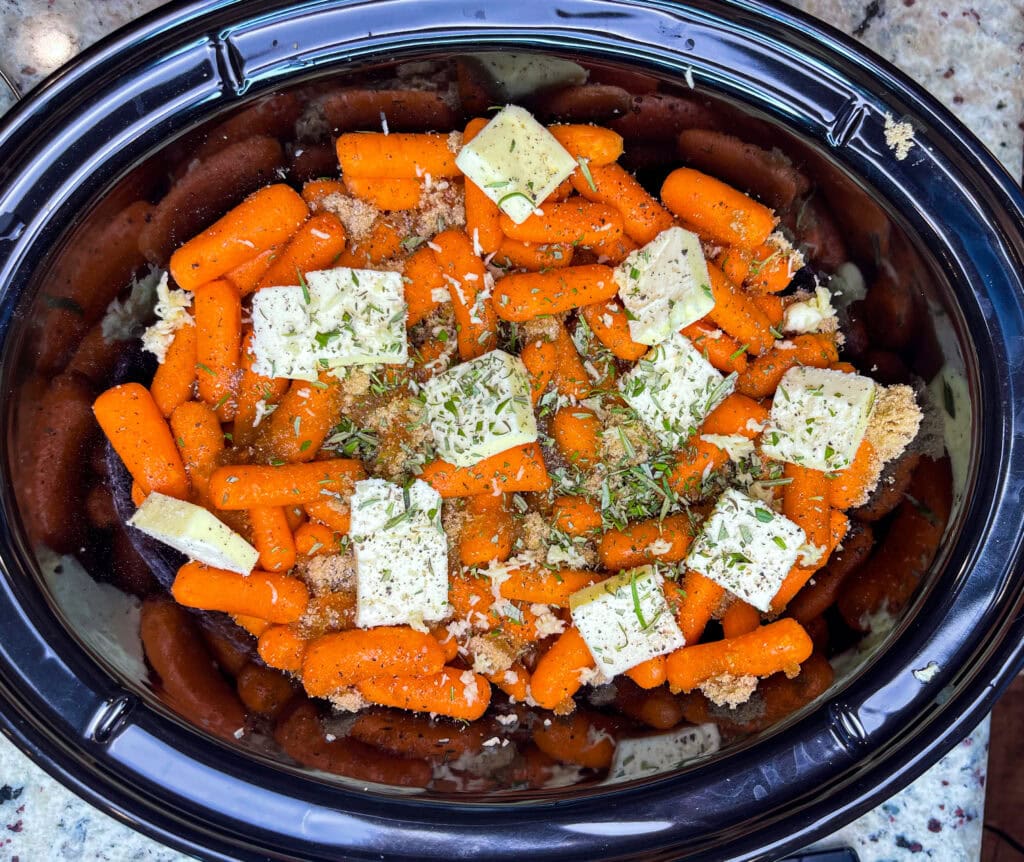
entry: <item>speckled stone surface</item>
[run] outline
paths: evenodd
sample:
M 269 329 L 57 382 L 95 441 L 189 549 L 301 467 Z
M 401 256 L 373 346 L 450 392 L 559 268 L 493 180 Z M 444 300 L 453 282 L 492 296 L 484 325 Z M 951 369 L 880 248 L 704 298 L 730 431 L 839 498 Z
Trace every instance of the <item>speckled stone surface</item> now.
M 796 0 L 793 4 L 851 34 L 896 64 L 950 107 L 992 150 L 1015 178 L 1020 179 L 1024 133 L 1024 6 L 1005 0 Z M 969 737 L 913 785 L 823 842 L 823 846 L 854 846 L 863 862 L 901 862 L 923 858 L 952 862 L 970 862 L 979 858 L 988 734 L 987 718 Z M 77 798 L 32 764 L 5 739 L 0 736 L 0 861 L 73 860 L 176 862 L 190 858 L 161 846 Z M 115 28 L 160 5 L 160 0 L 0 0 L 0 68 L 25 92 L 63 62 Z M 0 115 L 11 105 L 11 95 L 0 82 Z

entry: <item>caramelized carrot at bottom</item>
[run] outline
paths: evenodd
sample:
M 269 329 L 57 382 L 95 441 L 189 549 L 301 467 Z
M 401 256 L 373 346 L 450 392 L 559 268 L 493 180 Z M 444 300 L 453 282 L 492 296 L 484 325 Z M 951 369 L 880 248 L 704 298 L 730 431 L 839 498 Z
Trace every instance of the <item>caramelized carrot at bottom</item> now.
M 263 569 L 270 572 L 280 572 L 289 570 L 295 563 L 296 549 L 293 535 L 289 527 L 283 508 L 278 506 L 258 506 L 248 510 L 252 528 L 253 542 L 260 555 L 259 562 Z
M 192 398 L 197 371 L 196 366 L 196 330 L 194 325 L 185 325 L 178 329 L 166 353 L 164 361 L 159 364 L 150 385 L 150 391 L 155 402 L 164 416 L 169 417 L 176 407 Z
M 700 639 L 708 623 L 722 602 L 725 592 L 723 588 L 700 573 L 689 569 L 678 587 L 673 581 L 666 580 L 664 584 L 665 593 L 671 607 L 676 607 L 676 619 L 687 644 L 695 643 Z
M 487 680 L 481 675 L 457 668 L 445 667 L 440 672 L 425 676 L 378 676 L 357 682 L 357 688 L 366 699 L 376 704 L 420 712 L 427 712 L 473 722 L 482 716 L 490 703 L 491 687 Z
M 666 730 L 678 725 L 684 718 L 683 707 L 679 698 L 664 688 L 638 691 L 617 683 L 616 690 L 615 707 L 625 714 L 634 718 L 655 729 Z M 664 657 L 661 656 L 663 669 L 664 675 Z
M 180 604 L 205 610 L 214 610 L 232 614 L 243 614 L 278 623 L 287 623 L 298 619 L 306 609 L 308 593 L 304 584 L 297 579 L 280 574 L 257 571 L 243 575 L 190 562 L 179 568 L 171 593 Z
M 185 402 L 176 408 L 170 418 L 170 426 L 180 450 L 196 499 L 204 504 L 208 497 L 209 478 L 217 465 L 219 456 L 224 451 L 224 435 L 216 414 L 205 404 L 200 402 Z
M 532 401 L 535 406 L 547 389 L 553 378 L 557 362 L 555 345 L 551 342 L 535 339 L 528 342 L 523 346 L 520 357 L 526 367 L 530 380 Z
M 481 750 L 484 739 L 482 728 L 458 727 L 449 722 L 436 721 L 426 716 L 407 714 L 381 710 L 361 711 L 355 718 L 349 732 L 349 737 L 390 752 L 416 758 L 456 757 L 465 753 L 474 753 Z
M 548 726 L 538 726 L 533 735 L 534 742 L 544 753 L 557 760 L 567 762 L 594 769 L 605 769 L 610 765 L 615 747 L 612 737 L 608 733 L 603 733 L 580 710 L 571 716 L 553 719 Z
M 826 566 L 814 574 L 813 581 L 802 588 L 786 606 L 787 614 L 805 625 L 822 614 L 834 603 L 842 585 L 848 576 L 866 560 L 874 544 L 873 532 L 868 525 L 858 524 L 851 528 L 844 540 L 842 549 L 832 555 Z
M 488 493 L 538 491 L 546 490 L 551 484 L 539 446 L 535 444 L 526 444 L 487 458 L 471 467 L 459 468 L 439 459 L 426 465 L 420 475 L 421 479 L 429 484 L 444 498 L 467 496 Z
M 793 619 L 783 619 L 741 636 L 711 643 L 684 647 L 671 654 L 667 660 L 668 681 L 673 691 L 688 692 L 709 680 L 727 674 L 737 676 L 750 675 L 762 677 L 781 671 L 794 675 L 799 665 L 809 657 L 814 646 L 805 630 Z
M 301 525 L 294 533 L 294 540 L 297 553 L 306 556 L 312 556 L 336 553 L 343 535 L 320 523 L 308 522 Z
M 726 638 L 733 638 L 756 630 L 760 625 L 761 621 L 760 612 L 747 602 L 737 598 L 730 604 L 722 618 L 723 633 Z
M 626 671 L 626 675 L 642 689 L 651 689 L 661 685 L 666 681 L 666 660 L 664 654 L 645 661 Z
M 603 568 L 614 571 L 633 568 L 657 561 L 667 563 L 678 562 L 685 557 L 693 539 L 694 529 L 689 517 L 684 512 L 660 519 L 655 518 L 630 524 L 624 528 L 608 530 L 601 538 L 598 548 L 598 556 Z
M 736 382 L 737 391 L 752 398 L 763 398 L 773 394 L 787 371 L 799 365 L 828 369 L 839 357 L 834 340 L 821 335 L 810 334 L 796 336 L 790 339 L 788 348 L 776 347 L 753 360 L 748 365 L 747 370 L 739 375 Z
M 238 695 L 249 710 L 258 714 L 272 716 L 278 713 L 294 695 L 292 684 L 285 676 L 278 672 L 254 663 L 249 663 L 240 672 L 236 681 Z
M 533 672 L 530 685 L 531 694 L 536 703 L 543 709 L 553 709 L 574 695 L 582 685 L 580 677 L 580 672 L 594 666 L 594 660 L 583 638 L 575 628 L 571 627 L 566 629 L 539 660 Z
M 296 633 L 289 625 L 275 625 L 269 627 L 259 636 L 257 648 L 259 655 L 268 666 L 291 672 L 298 672 L 301 668 L 307 642 Z
M 695 348 L 705 356 L 710 364 L 723 373 L 742 373 L 747 368 L 747 346 L 739 343 L 736 339 L 709 323 L 698 321 L 682 329 L 680 333 L 692 342 Z
M 896 509 L 903 500 L 922 456 L 917 452 L 908 451 L 899 456 L 886 467 L 882 479 L 865 504 L 858 507 L 854 513 L 858 520 L 870 522 L 878 521 Z
M 458 542 L 460 562 L 465 566 L 485 565 L 492 560 L 504 561 L 511 555 L 514 538 L 512 516 L 506 507 L 504 495 L 483 494 L 470 497 L 466 507 L 466 518 L 463 523 Z
M 560 453 L 568 462 L 585 469 L 594 465 L 600 459 L 600 436 L 603 425 L 593 410 L 583 407 L 565 406 L 556 411 L 551 423 L 551 434 Z
M 512 571 L 501 584 L 500 593 L 503 598 L 529 603 L 549 604 L 568 608 L 569 595 L 604 577 L 594 572 L 566 569 L 554 571 L 543 568 L 523 568 Z
M 552 516 L 555 527 L 570 536 L 575 537 L 588 535 L 601 529 L 603 522 L 600 509 L 595 503 L 582 497 L 559 496 L 554 499 Z
M 769 410 L 751 398 L 738 393 L 732 393 L 721 402 L 705 419 L 700 428 L 700 434 L 729 435 L 741 435 L 750 439 L 756 438 L 769 419 Z
M 428 675 L 440 672 L 444 665 L 444 652 L 436 640 L 428 633 L 419 632 L 407 627 L 382 626 L 370 629 L 357 629 L 326 634 L 307 645 L 302 664 L 302 681 L 307 692 L 313 696 L 325 696 L 370 677 Z

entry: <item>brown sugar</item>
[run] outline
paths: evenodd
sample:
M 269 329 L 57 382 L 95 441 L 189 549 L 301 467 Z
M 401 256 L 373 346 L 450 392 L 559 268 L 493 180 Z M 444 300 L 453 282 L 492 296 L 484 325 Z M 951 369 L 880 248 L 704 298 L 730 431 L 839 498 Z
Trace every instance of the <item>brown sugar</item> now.
M 738 676 L 726 673 L 712 678 L 701 684 L 699 688 L 706 697 L 713 703 L 720 706 L 727 706 L 731 708 L 748 701 L 757 687 L 758 680 L 756 676 L 748 675 L 742 675 Z

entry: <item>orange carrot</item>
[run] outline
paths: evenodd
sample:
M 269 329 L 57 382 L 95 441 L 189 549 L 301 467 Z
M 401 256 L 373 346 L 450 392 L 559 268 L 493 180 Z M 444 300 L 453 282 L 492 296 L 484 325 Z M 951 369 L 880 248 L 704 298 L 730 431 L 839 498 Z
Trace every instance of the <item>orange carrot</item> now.
M 336 266 L 354 268 L 372 268 L 382 262 L 399 256 L 403 250 L 403 236 L 395 225 L 384 219 L 380 219 L 372 227 L 367 235 L 356 242 L 351 242 L 336 262 Z
M 266 451 L 271 461 L 303 462 L 313 460 L 337 419 L 341 391 L 337 378 L 324 372 L 318 381 L 312 383 L 295 380 L 281 399 L 277 408 L 258 432 L 257 444 Z
M 578 124 L 550 125 L 548 130 L 574 158 L 587 160 L 591 168 L 607 165 L 617 161 L 623 151 L 623 138 L 618 133 L 599 126 Z
M 280 253 L 281 245 L 275 245 L 261 252 L 256 256 L 225 273 L 223 278 L 232 284 L 242 298 L 254 292 L 262 279 Z
M 743 282 L 748 289 L 755 293 L 776 294 L 788 287 L 792 280 L 794 273 L 791 252 L 786 252 L 770 241 L 758 246 L 750 252 L 750 260 L 746 277 Z
M 302 662 L 306 648 L 306 641 L 297 634 L 290 625 L 275 625 L 269 627 L 259 636 L 257 649 L 260 656 L 269 667 L 296 673 L 301 670 Z
M 429 463 L 423 469 L 420 478 L 428 483 L 444 498 L 467 496 L 488 493 L 538 491 L 546 490 L 551 484 L 539 446 L 535 444 L 525 444 L 487 458 L 471 467 L 459 468 L 440 460 Z
M 678 454 L 669 479 L 670 486 L 675 493 L 692 497 L 700 495 L 702 485 L 706 477 L 726 464 L 729 459 L 728 452 L 698 437 L 692 438 Z
M 325 198 L 336 193 L 343 196 L 347 195 L 347 190 L 343 181 L 339 179 L 325 178 L 319 178 L 305 183 L 302 189 L 301 196 L 311 207 L 315 207 Z
M 565 630 L 537 663 L 531 678 L 531 693 L 536 703 L 543 709 L 553 709 L 570 699 L 582 685 L 580 675 L 581 671 L 594 666 L 594 660 L 583 638 L 573 626 Z
M 708 317 L 724 331 L 736 339 L 741 344 L 745 344 L 754 355 L 762 353 L 773 345 L 775 338 L 770 331 L 772 326 L 771 322 L 755 303 L 737 287 L 731 283 L 718 266 L 713 263 L 707 263 L 715 305 Z
M 599 342 L 610 350 L 616 357 L 628 361 L 636 361 L 647 352 L 649 346 L 633 341 L 631 336 L 627 314 L 618 300 L 612 300 L 583 306 L 579 311 Z M 695 345 L 699 350 L 703 349 L 699 345 Z
M 574 194 L 575 190 L 570 177 L 560 183 L 541 203 L 548 202 L 558 202 L 566 200 Z
M 269 185 L 256 192 L 199 235 L 190 240 L 172 254 L 169 267 L 172 277 L 180 287 L 189 290 L 216 279 L 268 248 L 286 241 L 308 217 L 308 208 L 300 196 L 285 184 Z
M 552 315 L 578 307 L 611 299 L 619 289 L 612 276 L 612 269 L 607 266 L 593 264 L 572 267 L 545 273 L 529 273 L 508 275 L 498 281 L 495 287 L 492 303 L 499 317 L 512 321 L 524 321 L 543 315 Z
M 661 190 L 661 199 L 671 211 L 720 243 L 747 249 L 752 249 L 764 242 L 774 228 L 774 217 L 771 210 L 721 181 L 690 168 L 678 168 L 666 177 Z
M 179 448 L 196 500 L 205 506 L 208 499 L 209 477 L 217 465 L 219 456 L 224 451 L 224 435 L 216 414 L 206 405 L 200 402 L 185 402 L 176 408 L 170 419 L 170 427 Z
M 236 681 L 238 695 L 249 710 L 259 715 L 272 716 L 276 715 L 292 697 L 294 693 L 291 682 L 284 675 L 261 665 L 250 662 L 240 672 Z
M 613 240 L 623 235 L 623 220 L 618 210 L 604 203 L 591 202 L 581 198 L 574 198 L 567 201 L 543 204 L 542 214 L 534 213 L 521 223 L 517 223 L 504 213 L 500 218 L 501 229 L 505 236 L 521 242 L 570 244 L 588 246 Z
M 284 506 L 307 503 L 321 499 L 326 495 L 351 495 L 355 481 L 365 478 L 365 472 L 359 460 L 333 459 L 299 464 L 285 464 L 278 466 L 240 465 L 219 467 L 210 478 L 211 499 L 217 508 L 232 510 L 248 509 L 257 506 Z
M 283 507 L 275 506 L 257 506 L 248 510 L 252 528 L 253 542 L 260 555 L 259 561 L 264 571 L 279 572 L 290 570 L 295 563 L 296 549 L 293 535 L 286 518 Z
M 829 533 L 828 540 L 818 561 L 812 566 L 803 567 L 795 566 L 790 570 L 771 602 L 771 610 L 776 614 L 785 609 L 790 602 L 829 560 L 834 550 L 843 540 L 849 528 L 850 521 L 843 512 L 834 509 L 829 512 Z
M 272 624 L 266 620 L 253 616 L 241 614 L 233 614 L 232 619 L 237 625 L 254 637 L 259 638 Z
M 500 222 L 501 211 L 493 201 L 471 180 L 467 177 L 465 181 L 465 194 L 466 232 L 483 254 L 490 254 L 497 251 L 501 243 L 502 237 Z M 463 144 L 467 143 L 487 124 L 487 120 L 477 117 L 468 123 L 463 134 Z
M 741 599 L 736 598 L 730 604 L 722 618 L 723 633 L 725 638 L 734 638 L 756 630 L 760 626 L 761 620 L 759 610 Z
M 164 361 L 158 365 L 149 389 L 163 416 L 169 417 L 176 407 L 193 397 L 193 389 L 196 379 L 196 326 L 187 325 L 178 329 L 166 353 Z
M 230 421 L 234 416 L 237 405 L 237 392 L 241 339 L 241 308 L 239 295 L 233 285 L 222 279 L 195 288 L 196 363 L 198 387 L 201 398 L 213 407 L 221 421 Z
M 769 418 L 769 410 L 751 398 L 738 393 L 731 393 L 706 417 L 700 428 L 700 433 L 710 435 L 741 435 L 750 439 L 756 438 Z
M 483 715 L 489 705 L 491 694 L 490 685 L 483 676 L 457 668 L 445 667 L 441 672 L 427 676 L 380 676 L 360 681 L 356 686 L 361 694 L 372 703 L 419 712 L 427 712 L 467 721 L 475 721 Z
M 563 268 L 571 265 L 574 254 L 573 246 L 565 244 L 544 244 L 521 242 L 503 236 L 493 260 L 496 265 L 536 272 Z
M 829 545 L 829 509 L 828 494 L 831 480 L 821 471 L 803 467 L 799 465 L 786 463 L 784 476 L 791 480 L 783 489 L 783 514 L 803 529 L 808 544 L 824 548 Z
M 463 566 L 482 566 L 493 560 L 504 561 L 511 555 L 514 535 L 511 515 L 506 507 L 504 495 L 481 494 L 469 498 L 466 507 L 466 517 L 459 535 L 459 556 Z
M 352 196 L 363 200 L 384 211 L 395 211 L 412 210 L 418 208 L 423 188 L 419 180 L 414 178 L 393 178 L 354 176 L 350 174 L 344 178 L 345 187 Z
M 412 327 L 424 319 L 440 305 L 433 297 L 434 291 L 442 288 L 451 290 L 444 279 L 444 274 L 434 251 L 426 245 L 418 249 L 405 261 L 403 270 L 405 298 L 408 310 L 407 327 Z
M 599 531 L 603 523 L 600 509 L 596 504 L 582 497 L 559 496 L 555 498 L 553 505 L 553 521 L 555 527 L 570 536 L 574 537 L 583 536 Z
M 351 514 L 347 501 L 332 496 L 305 503 L 304 508 L 311 519 L 327 527 L 336 534 L 345 535 L 350 532 Z
M 531 340 L 523 346 L 520 356 L 527 370 L 530 380 L 532 401 L 535 406 L 547 389 L 554 375 L 557 360 L 555 343 L 539 340 Z
M 464 360 L 473 359 L 497 347 L 497 320 L 494 309 L 485 294 L 485 282 L 488 276 L 486 268 L 481 260 L 473 251 L 472 243 L 462 231 L 448 230 L 436 235 L 432 242 L 442 250 L 436 254 L 451 296 L 457 327 L 457 334 L 460 357 Z
M 556 360 L 553 378 L 556 390 L 562 395 L 580 400 L 588 396 L 593 388 L 590 378 L 573 340 L 563 324 L 559 324 L 554 342 L 556 354 Z
M 665 656 L 658 656 L 641 663 L 626 671 L 626 675 L 643 689 L 652 689 L 663 684 L 667 680 L 666 661 Z
M 788 348 L 776 347 L 750 362 L 746 371 L 740 374 L 736 382 L 737 391 L 752 398 L 763 398 L 775 392 L 782 378 L 788 370 L 799 365 L 821 368 L 827 368 L 838 359 L 837 350 L 833 339 L 821 335 L 807 334 L 793 337 Z
M 324 696 L 373 676 L 409 676 L 439 673 L 444 665 L 444 653 L 440 645 L 429 633 L 416 631 L 407 627 L 381 626 L 370 629 L 355 629 L 323 635 L 307 645 L 302 663 L 302 681 L 307 692 L 313 696 Z
M 555 412 L 551 425 L 551 434 L 560 453 L 569 463 L 588 470 L 600 459 L 600 439 L 602 424 L 593 410 L 583 407 L 566 406 Z
M 695 348 L 702 353 L 715 368 L 724 373 L 741 372 L 747 368 L 747 345 L 742 345 L 734 338 L 714 326 L 703 321 L 698 321 L 684 328 L 680 333 L 692 342 Z
M 612 529 L 603 534 L 598 547 L 598 555 L 603 568 L 614 571 L 633 568 L 657 561 L 668 563 L 678 562 L 685 558 L 693 538 L 694 528 L 685 512 L 660 519 L 655 518 L 630 524 L 622 529 Z
M 664 582 L 665 593 L 670 605 L 675 606 L 677 622 L 687 644 L 693 644 L 700 640 L 706 626 L 719 607 L 725 594 L 725 589 L 698 572 L 688 569 L 679 588 L 669 579 Z
M 492 674 L 487 677 L 490 682 L 508 695 L 515 702 L 525 702 L 529 696 L 529 690 L 531 675 L 520 662 L 515 662 L 508 670 Z
M 602 770 L 607 769 L 611 764 L 615 746 L 613 739 L 609 734 L 603 733 L 581 712 L 577 712 L 570 716 L 559 718 L 546 725 L 541 724 L 534 730 L 533 739 L 538 748 L 553 759 L 593 769 Z
M 296 553 L 306 556 L 311 556 L 335 553 L 338 549 L 342 535 L 321 523 L 307 522 L 300 525 L 294 534 Z
M 784 317 L 784 305 L 781 297 L 770 294 L 754 294 L 750 296 L 751 302 L 763 313 L 773 327 L 777 330 L 781 327 Z
M 668 681 L 673 691 L 688 692 L 707 681 L 726 674 L 737 676 L 748 675 L 763 677 L 782 671 L 792 678 L 799 672 L 799 665 L 811 655 L 813 644 L 806 632 L 794 619 L 782 619 L 741 636 L 711 643 L 684 647 L 671 654 L 667 660 Z
M 556 605 L 560 607 L 568 607 L 569 595 L 603 578 L 594 572 L 566 569 L 555 571 L 542 568 L 522 568 L 512 571 L 506 579 L 501 582 L 500 591 L 502 597 L 520 602 Z
M 332 213 L 324 212 L 313 216 L 303 224 L 275 259 L 258 283 L 259 288 L 271 286 L 292 286 L 300 283 L 300 277 L 311 271 L 326 269 L 333 265 L 345 248 L 346 232 L 338 217 Z
M 144 494 L 155 491 L 180 499 L 188 499 L 189 483 L 185 468 L 169 427 L 149 392 L 141 384 L 129 383 L 111 388 L 98 397 L 93 406 L 94 416 L 113 447 Z
M 617 685 L 614 705 L 620 711 L 642 722 L 652 728 L 660 730 L 666 730 L 677 726 L 685 718 L 682 699 L 661 687 L 650 690 L 631 690 L 627 685 Z M 665 658 L 660 656 L 664 667 Z
M 374 177 L 418 179 L 428 174 L 435 178 L 457 176 L 460 172 L 455 163 L 455 153 L 450 145 L 449 135 L 432 133 L 397 133 L 387 135 L 375 132 L 344 133 L 337 138 L 336 147 L 343 177 Z
M 190 607 L 253 616 L 274 623 L 288 623 L 297 620 L 305 611 L 308 600 L 308 591 L 301 581 L 284 575 L 255 570 L 248 576 L 189 562 L 179 569 L 172 588 L 172 594 L 178 603 Z
M 590 178 L 582 171 L 575 172 L 572 177 L 573 186 L 584 197 L 592 201 L 603 202 L 616 208 L 622 217 L 625 233 L 641 245 L 648 243 L 660 233 L 673 225 L 673 217 L 640 184 L 634 177 L 618 164 L 613 163 L 605 166 L 593 165 L 589 167 Z
M 866 500 L 870 487 L 878 478 L 878 468 L 874 448 L 866 437 L 860 445 L 851 464 L 830 481 L 828 492 L 828 503 L 836 509 L 848 509 L 861 504 Z
M 243 339 L 240 354 L 241 377 L 238 387 L 237 405 L 234 418 L 233 433 L 233 442 L 235 446 L 245 446 L 250 444 L 257 432 L 256 418 L 261 405 L 263 409 L 276 405 L 289 387 L 290 381 L 284 378 L 269 378 L 255 373 L 252 369 L 254 358 L 251 348 L 253 335 L 251 331 Z

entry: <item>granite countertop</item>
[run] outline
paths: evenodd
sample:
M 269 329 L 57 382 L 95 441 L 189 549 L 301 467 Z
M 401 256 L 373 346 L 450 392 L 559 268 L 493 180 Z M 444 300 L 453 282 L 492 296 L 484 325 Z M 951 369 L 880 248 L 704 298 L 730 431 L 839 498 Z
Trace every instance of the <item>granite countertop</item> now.
M 792 4 L 859 39 L 915 78 L 961 118 L 1019 181 L 1024 153 L 1024 10 L 1004 0 L 795 0 Z M 854 846 L 863 862 L 895 862 L 923 858 L 954 862 L 971 862 L 980 856 L 989 724 L 988 719 L 914 784 L 817 846 Z M 5 739 L 0 738 L 0 858 L 17 862 L 46 859 L 175 862 L 189 858 L 156 843 L 82 801 L 36 767 Z M 104 35 L 161 4 L 160 0 L 0 0 L 0 115 L 15 102 L 4 78 L 20 92 L 26 92 L 62 63 Z

